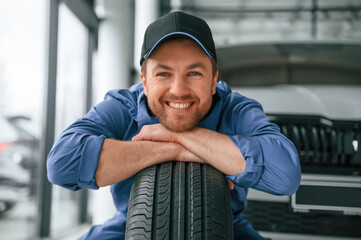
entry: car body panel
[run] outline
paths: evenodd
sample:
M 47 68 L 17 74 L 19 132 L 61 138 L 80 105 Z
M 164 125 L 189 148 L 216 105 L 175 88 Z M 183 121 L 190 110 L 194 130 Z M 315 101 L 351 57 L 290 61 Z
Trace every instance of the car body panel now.
M 265 113 L 270 114 L 283 114 L 306 115 L 319 115 L 328 118 L 338 120 L 361 120 L 361 86 L 356 85 L 354 86 L 328 85 L 272 85 L 274 86 L 258 87 L 234 87 L 232 90 L 260 102 L 264 109 Z

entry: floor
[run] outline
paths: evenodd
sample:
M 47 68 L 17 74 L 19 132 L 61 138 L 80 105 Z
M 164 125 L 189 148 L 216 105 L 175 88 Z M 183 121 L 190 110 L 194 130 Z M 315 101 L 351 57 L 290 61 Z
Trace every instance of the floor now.
M 275 233 L 267 232 L 260 232 L 263 237 L 267 237 L 272 239 L 273 240 L 360 240 L 361 238 L 342 238 L 338 237 L 322 236 L 315 237 L 314 235 L 294 234 Z M 84 226 L 78 231 L 59 238 L 55 238 L 49 239 L 47 240 L 72 240 L 76 239 L 86 232 L 90 226 Z
M 35 225 L 34 216 L 36 213 L 35 211 L 36 209 L 33 201 L 24 201 L 19 204 L 7 215 L 0 218 L 0 239 L 8 240 L 15 239 L 30 239 L 26 236 L 32 235 L 35 230 Z M 352 240 L 361 239 L 361 238 L 345 238 L 325 236 L 317 236 L 298 234 L 289 234 L 266 232 L 261 232 L 262 236 L 270 238 L 274 240 Z M 60 236 L 47 239 L 45 240 L 73 240 L 78 238 L 88 231 L 91 225 L 83 225 L 79 229 L 64 234 L 64 233 Z

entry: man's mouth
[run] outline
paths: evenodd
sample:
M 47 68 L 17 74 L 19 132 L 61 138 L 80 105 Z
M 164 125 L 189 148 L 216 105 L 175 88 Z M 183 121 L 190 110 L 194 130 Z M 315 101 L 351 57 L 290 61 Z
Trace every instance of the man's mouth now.
M 179 103 L 169 102 L 166 104 L 172 108 L 181 110 L 184 109 L 188 108 L 193 104 L 189 103 Z

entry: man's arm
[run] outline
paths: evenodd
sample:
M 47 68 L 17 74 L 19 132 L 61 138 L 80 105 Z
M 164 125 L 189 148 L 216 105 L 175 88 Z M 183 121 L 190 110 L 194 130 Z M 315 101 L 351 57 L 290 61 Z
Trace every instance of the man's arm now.
M 85 117 L 78 120 L 66 129 L 57 139 L 48 156 L 47 167 L 49 181 L 55 184 L 71 190 L 77 190 L 83 188 L 98 189 L 99 187 L 118 182 L 127 178 L 133 175 L 140 170 L 146 167 L 160 162 L 178 160 L 187 160 L 197 162 L 202 160 L 179 144 L 173 143 L 141 142 L 132 142 L 120 139 L 127 139 L 126 134 L 127 131 L 136 132 L 138 128 L 131 126 L 131 118 L 127 107 L 129 103 L 126 104 L 119 101 L 119 94 L 114 97 L 110 96 L 93 108 Z
M 154 141 L 165 141 L 176 142 L 182 145 L 195 154 L 227 175 L 227 179 L 231 181 L 240 187 L 247 188 L 253 188 L 273 194 L 280 195 L 291 195 L 296 191 L 299 185 L 301 174 L 297 151 L 292 143 L 280 133 L 276 125 L 269 123 L 261 108 L 254 107 L 241 117 L 246 124 L 238 126 L 243 132 L 238 132 L 234 135 L 226 135 L 209 130 L 200 128 L 195 128 L 190 131 L 179 133 L 174 133 L 166 129 L 159 124 L 144 126 L 140 133 L 132 139 L 135 141 L 141 141 L 145 140 Z M 250 132 L 243 131 L 244 129 Z
M 245 171 L 245 161 L 239 149 L 228 136 L 217 132 L 202 128 L 195 128 L 189 131 L 176 133 L 168 130 L 160 124 L 144 126 L 139 134 L 133 138 L 133 141 L 155 141 L 174 142 L 180 144 L 199 157 L 222 172 L 227 175 L 236 175 Z
M 146 141 L 134 142 L 113 140 L 111 139 L 105 139 L 101 151 L 97 170 L 95 176 L 96 182 L 99 187 L 110 185 L 121 181 L 135 174 L 139 171 L 149 166 L 164 162 L 173 160 L 201 162 L 204 161 L 177 143 L 164 142 Z
M 207 161 L 207 163 L 213 166 L 222 172 L 227 175 L 236 175 L 245 171 L 245 167 L 246 163 L 239 149 L 232 141 L 228 136 L 214 131 L 202 128 L 196 128 L 191 131 L 180 133 L 176 135 L 176 141 L 194 153 Z

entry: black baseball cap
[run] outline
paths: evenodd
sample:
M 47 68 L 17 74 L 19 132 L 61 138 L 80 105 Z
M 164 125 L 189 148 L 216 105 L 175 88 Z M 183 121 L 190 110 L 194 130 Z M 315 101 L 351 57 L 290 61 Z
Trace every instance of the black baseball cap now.
M 178 36 L 188 37 L 198 43 L 209 57 L 216 59 L 216 54 L 215 45 L 213 39 L 212 33 L 207 23 L 202 19 L 197 17 L 180 11 L 178 11 L 169 13 L 158 19 L 149 25 L 145 33 L 141 53 L 140 65 L 142 65 L 143 61 L 147 59 L 155 48 L 162 42 L 166 39 L 180 37 Z

